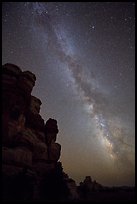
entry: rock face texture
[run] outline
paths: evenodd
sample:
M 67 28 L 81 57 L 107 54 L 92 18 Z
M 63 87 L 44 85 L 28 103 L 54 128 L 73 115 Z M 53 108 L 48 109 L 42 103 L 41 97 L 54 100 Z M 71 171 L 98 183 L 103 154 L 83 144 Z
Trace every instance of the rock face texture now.
M 40 114 L 41 100 L 31 95 L 32 90 L 35 84 L 36 78 L 34 74 L 28 71 L 23 71 L 15 65 L 11 64 L 5 64 L 2 68 L 2 135 L 3 133 L 2 142 L 2 162 L 3 184 L 3 201 L 34 201 L 57 200 L 61 200 L 69 197 L 71 193 L 64 176 L 61 162 L 58 161 L 60 157 L 61 145 L 56 142 L 56 138 L 59 131 L 56 120 L 50 118 L 45 124 L 43 119 Z

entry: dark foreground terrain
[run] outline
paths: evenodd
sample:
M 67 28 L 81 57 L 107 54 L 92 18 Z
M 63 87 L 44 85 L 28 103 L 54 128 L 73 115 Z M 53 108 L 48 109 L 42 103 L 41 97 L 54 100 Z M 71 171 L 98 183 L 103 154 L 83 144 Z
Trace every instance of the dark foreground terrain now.
M 135 202 L 135 192 L 94 192 L 92 193 L 90 194 L 92 195 L 88 195 L 85 199 L 81 199 L 84 201 L 99 202 L 110 202 L 108 203 L 115 202 Z
M 58 201 L 53 199 L 54 200 L 46 201 L 46 203 L 50 202 L 48 203 L 72 203 L 70 202 L 75 203 L 111 203 L 109 204 L 114 203 L 135 203 L 135 192 L 92 192 L 91 194 L 87 196 L 77 200 L 64 200 L 66 199 Z M 45 203 L 45 201 L 41 202 L 44 203 Z

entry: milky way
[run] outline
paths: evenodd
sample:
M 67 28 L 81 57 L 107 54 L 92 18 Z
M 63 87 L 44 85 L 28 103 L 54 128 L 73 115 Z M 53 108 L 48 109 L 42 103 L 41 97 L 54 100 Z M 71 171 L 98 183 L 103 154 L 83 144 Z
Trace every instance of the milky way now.
M 34 93 L 45 101 L 49 96 L 49 102 L 42 105 L 41 113 L 46 120 L 48 115 L 59 117 L 59 124 L 62 128 L 62 136 L 58 141 L 63 145 L 73 149 L 72 153 L 62 150 L 62 160 L 65 170 L 73 176 L 76 180 L 80 181 L 87 173 L 107 184 L 118 184 L 122 182 L 124 184 L 134 184 L 134 19 L 134 3 L 63 3 L 43 3 L 37 2 L 31 3 L 3 3 L 3 63 L 12 62 L 35 73 L 38 78 L 38 89 L 35 88 Z M 20 36 L 19 41 L 20 52 L 22 57 L 17 57 L 17 45 L 13 46 L 18 42 L 14 35 Z M 36 57 L 36 64 L 31 65 L 28 58 L 27 62 L 23 62 L 27 57 L 27 52 L 31 62 Z M 75 159 L 73 157 L 75 146 L 79 149 Z M 25 48 L 28 36 L 30 48 Z M 56 103 L 50 101 L 53 97 L 61 99 L 56 99 Z M 79 160 L 78 164 L 74 164 L 74 159 Z M 17 20 L 18 28 L 13 25 Z M 82 155 L 83 159 L 78 159 L 78 155 Z M 48 85 L 53 86 L 48 92 Z M 54 91 L 58 86 L 61 91 Z M 98 170 L 102 165 L 102 173 Z M 25 29 L 24 36 L 20 33 Z M 10 29 L 6 26 L 11 23 Z M 43 95 L 47 90 L 48 94 L 44 96 Z M 64 112 L 69 115 L 64 117 Z M 53 109 L 55 113 L 49 112 Z M 69 105 L 65 104 L 66 99 Z M 42 66 L 38 70 L 37 66 Z M 86 162 L 91 160 L 91 164 Z M 7 31 L 7 37 L 4 36 Z M 81 171 L 78 169 L 81 165 Z M 19 15 L 20 19 L 16 20 Z M 16 8 L 16 15 L 14 12 Z M 68 136 L 71 140 L 69 142 Z M 46 106 L 49 111 L 46 110 Z

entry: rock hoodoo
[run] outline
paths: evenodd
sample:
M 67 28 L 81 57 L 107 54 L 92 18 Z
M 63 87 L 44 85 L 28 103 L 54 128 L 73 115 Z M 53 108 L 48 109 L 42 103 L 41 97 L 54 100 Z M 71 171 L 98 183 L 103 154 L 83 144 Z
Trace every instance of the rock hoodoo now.
M 18 66 L 6 63 L 2 68 L 2 132 L 3 136 L 2 141 L 2 162 L 3 184 L 3 201 L 21 201 L 19 200 L 29 201 L 57 200 L 61 200 L 70 196 L 71 193 L 67 185 L 64 175 L 61 162 L 58 161 L 60 157 L 61 145 L 56 142 L 56 138 L 59 131 L 56 120 L 50 118 L 44 125 L 44 119 L 41 117 L 40 112 L 41 100 L 31 95 L 32 90 L 35 84 L 36 78 L 34 74 L 28 71 L 22 71 Z

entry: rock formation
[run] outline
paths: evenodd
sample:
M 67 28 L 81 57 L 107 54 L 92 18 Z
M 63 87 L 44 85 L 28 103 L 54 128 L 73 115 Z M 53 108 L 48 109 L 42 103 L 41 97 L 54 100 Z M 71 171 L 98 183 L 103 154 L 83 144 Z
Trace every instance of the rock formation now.
M 91 177 L 90 176 L 86 176 L 83 182 L 80 183 L 80 186 L 83 188 L 88 189 L 86 190 L 90 192 L 93 191 L 100 191 L 102 189 L 102 185 L 96 182 L 96 180 L 92 181 Z
M 92 181 L 91 177 L 90 176 L 86 176 L 83 182 L 80 182 L 80 185 L 78 187 L 78 192 L 79 194 L 81 199 L 84 199 L 82 198 L 87 199 L 91 194 L 91 193 L 95 192 L 99 192 L 103 190 L 103 186 L 100 184 L 95 181 L 97 180 Z
M 28 71 L 22 71 L 18 66 L 11 64 L 5 64 L 2 68 L 2 135 L 3 133 L 2 142 L 2 162 L 3 184 L 3 201 L 31 201 L 59 200 L 69 197 L 69 188 L 68 188 L 64 177 L 64 173 L 62 168 L 62 164 L 58 161 L 60 157 L 61 145 L 56 142 L 58 131 L 57 121 L 50 118 L 44 125 L 44 120 L 39 113 L 40 111 L 41 102 L 37 97 L 30 95 L 35 84 L 36 78 L 34 74 Z

